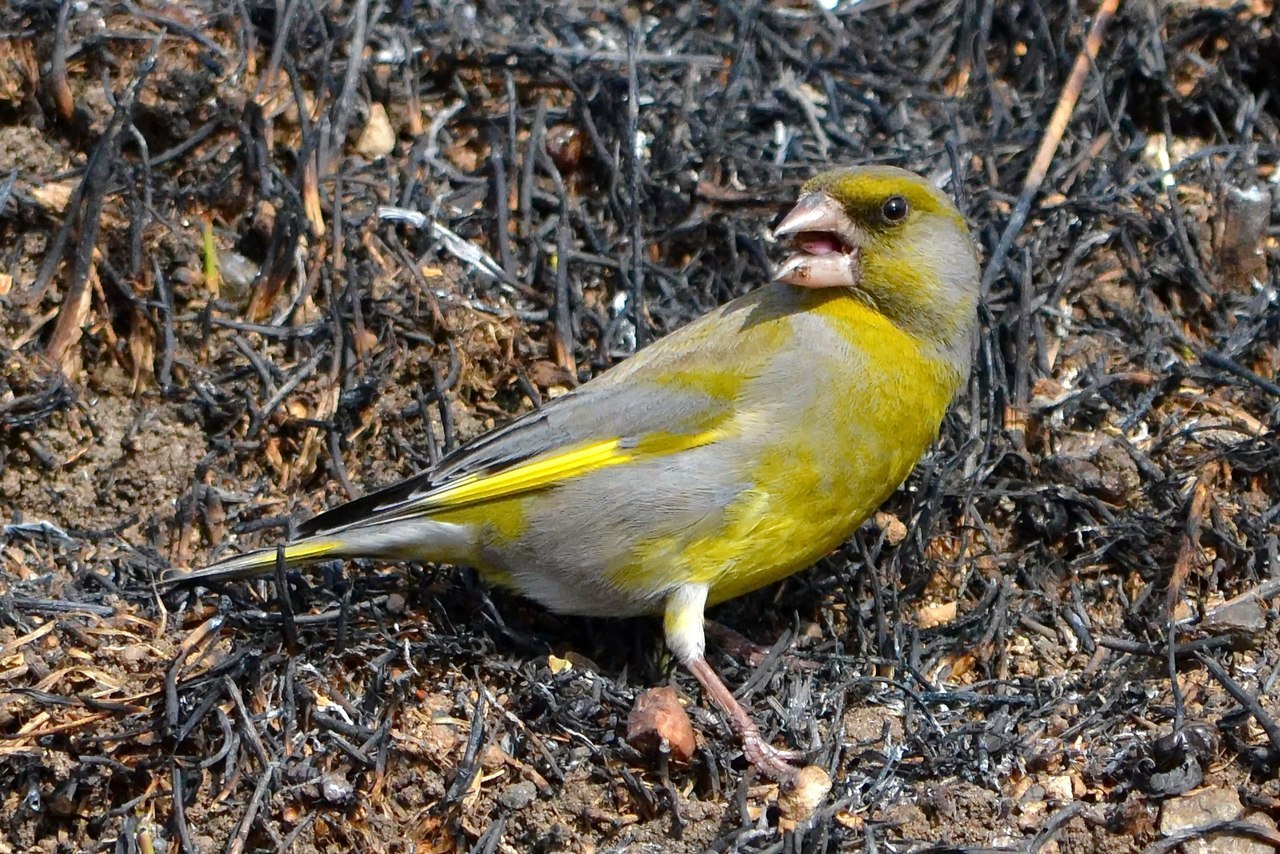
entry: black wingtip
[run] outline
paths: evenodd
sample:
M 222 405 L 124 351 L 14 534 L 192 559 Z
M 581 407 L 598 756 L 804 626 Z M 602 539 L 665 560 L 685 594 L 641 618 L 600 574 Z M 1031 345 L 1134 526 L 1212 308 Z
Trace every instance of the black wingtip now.
M 415 494 L 429 489 L 432 484 L 430 473 L 422 473 L 337 506 L 314 516 L 299 525 L 297 533 L 300 538 L 328 535 L 367 521 L 386 508 L 407 500 Z

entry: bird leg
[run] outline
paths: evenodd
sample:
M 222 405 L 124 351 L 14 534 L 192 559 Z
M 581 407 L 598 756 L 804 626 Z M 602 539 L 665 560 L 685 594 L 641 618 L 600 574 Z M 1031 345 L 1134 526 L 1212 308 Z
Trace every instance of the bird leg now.
M 741 741 L 744 753 L 749 762 L 769 777 L 780 782 L 788 782 L 795 778 L 799 764 L 804 761 L 804 753 L 779 749 L 765 739 L 749 713 L 734 696 L 703 656 L 687 663 L 688 668 L 698 680 L 705 691 L 726 717 L 735 733 Z
M 734 696 L 705 658 L 704 610 L 708 591 L 705 585 L 690 584 L 677 589 L 667 597 L 664 614 L 664 627 L 667 644 L 676 656 L 699 681 L 703 689 L 725 716 L 741 742 L 747 759 L 764 774 L 780 782 L 787 782 L 795 779 L 804 755 L 778 749 L 765 740 L 749 713 Z

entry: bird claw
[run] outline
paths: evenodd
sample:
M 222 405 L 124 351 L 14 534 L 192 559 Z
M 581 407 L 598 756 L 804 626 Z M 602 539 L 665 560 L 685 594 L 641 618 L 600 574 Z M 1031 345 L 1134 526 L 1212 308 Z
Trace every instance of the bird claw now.
M 808 756 L 807 752 L 781 749 L 764 740 L 758 731 L 749 731 L 742 734 L 743 750 L 747 760 L 761 772 L 773 780 L 783 783 L 793 780 L 800 769 L 805 765 Z

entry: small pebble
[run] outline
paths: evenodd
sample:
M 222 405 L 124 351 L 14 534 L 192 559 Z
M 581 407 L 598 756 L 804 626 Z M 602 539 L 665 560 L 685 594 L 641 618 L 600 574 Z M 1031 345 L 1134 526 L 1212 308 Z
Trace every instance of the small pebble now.
M 386 156 L 395 149 L 396 133 L 392 126 L 385 108 L 381 103 L 374 102 L 371 107 L 368 121 L 356 144 L 356 151 L 367 158 L 374 159 Z
M 779 794 L 778 805 L 783 820 L 795 824 L 801 823 L 809 819 L 817 807 L 830 791 L 833 784 L 829 775 L 821 766 L 809 765 L 799 769 L 793 779 L 784 783 Z
M 321 781 L 321 793 L 325 801 L 334 804 L 341 804 L 350 802 L 354 796 L 354 787 L 346 778 L 337 773 L 330 773 L 324 775 Z
M 537 799 L 537 786 L 531 781 L 521 781 L 504 788 L 497 798 L 498 802 L 502 807 L 512 811 L 518 811 L 532 804 Z

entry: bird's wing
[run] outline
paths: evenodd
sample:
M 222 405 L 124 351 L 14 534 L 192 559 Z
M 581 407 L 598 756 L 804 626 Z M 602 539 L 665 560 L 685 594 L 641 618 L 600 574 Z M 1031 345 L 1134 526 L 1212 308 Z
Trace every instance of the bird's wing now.
M 547 488 L 565 480 L 614 465 L 673 453 L 714 442 L 729 414 L 732 401 L 718 400 L 702 391 L 644 383 L 629 383 L 618 386 L 584 387 L 479 438 L 446 456 L 432 469 L 317 515 L 300 526 L 299 534 L 304 537 L 335 534 L 356 526 L 379 525 L 456 509 Z

